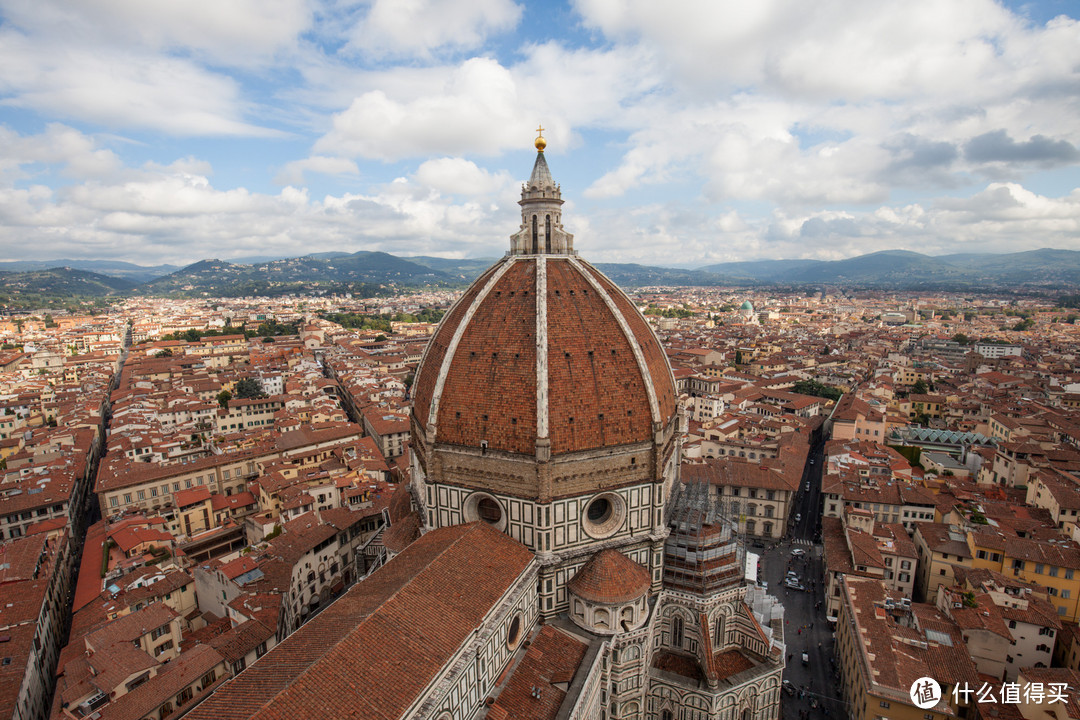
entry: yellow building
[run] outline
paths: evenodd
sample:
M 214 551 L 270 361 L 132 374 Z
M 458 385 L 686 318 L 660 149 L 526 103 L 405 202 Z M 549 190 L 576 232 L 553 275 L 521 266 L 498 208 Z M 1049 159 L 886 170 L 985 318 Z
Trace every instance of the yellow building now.
M 841 580 L 841 602 L 837 628 L 836 652 L 839 665 L 843 701 L 849 703 L 848 716 L 852 720 L 874 720 L 885 717 L 891 720 L 942 720 L 960 717 L 967 710 L 956 705 L 952 692 L 953 685 L 964 683 L 978 687 L 978 674 L 965 646 L 960 630 L 933 606 L 908 602 L 889 590 L 878 579 L 844 576 Z M 911 699 L 911 689 L 919 679 L 928 676 L 935 679 L 941 684 L 936 705 L 925 708 L 917 707 Z
M 1080 616 L 1080 548 L 1026 538 L 1005 536 L 993 530 L 967 531 L 967 542 L 972 558 L 972 567 L 992 569 L 1004 575 L 1047 588 L 1048 599 L 1056 608 L 1060 618 L 1076 623 Z
M 953 570 L 955 566 L 972 567 L 972 553 L 969 548 L 964 532 L 956 526 L 940 523 L 916 523 L 913 539 L 918 557 L 918 570 L 916 575 L 914 589 L 915 599 L 924 600 L 936 598 L 938 586 L 943 584 L 949 587 L 955 584 L 955 578 Z

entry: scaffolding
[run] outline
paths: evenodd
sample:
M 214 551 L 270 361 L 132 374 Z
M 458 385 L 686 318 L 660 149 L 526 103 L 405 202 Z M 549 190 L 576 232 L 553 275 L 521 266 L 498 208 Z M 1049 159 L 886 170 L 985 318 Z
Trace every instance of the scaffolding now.
M 706 596 L 743 584 L 744 578 L 745 548 L 736 523 L 724 512 L 721 499 L 711 496 L 708 482 L 697 482 L 689 484 L 676 483 L 668 509 L 668 521 L 671 531 L 665 543 L 664 556 L 664 586 L 670 589 Z

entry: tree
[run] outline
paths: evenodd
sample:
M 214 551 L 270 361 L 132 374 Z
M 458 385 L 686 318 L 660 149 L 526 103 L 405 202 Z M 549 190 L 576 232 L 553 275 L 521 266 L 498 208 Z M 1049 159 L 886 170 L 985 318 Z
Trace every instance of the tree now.
M 956 333 L 951 339 L 961 345 L 967 345 L 971 343 L 971 339 L 963 333 Z
M 172 357 L 173 353 L 171 349 L 166 348 L 155 353 L 154 357 L 159 358 Z
M 1025 318 L 1018 323 L 1014 326 L 1012 328 L 1013 331 L 1026 331 L 1031 329 L 1036 324 L 1033 320 L 1029 318 Z
M 918 379 L 913 386 L 912 393 L 915 394 L 926 394 L 929 389 L 927 384 L 923 379 Z
M 738 366 L 743 364 L 743 358 L 741 350 L 737 350 L 735 357 L 735 364 Z
M 56 324 L 52 315 L 47 312 L 44 316 L 44 322 L 46 328 L 55 328 Z
M 248 399 L 264 397 L 266 396 L 259 382 L 252 378 L 243 378 L 236 383 L 234 387 L 234 396 L 238 398 Z
M 227 390 L 222 390 L 217 396 L 217 400 L 219 404 L 222 408 L 227 410 L 229 402 L 232 398 L 232 394 Z
M 825 398 L 830 400 L 837 401 L 840 399 L 843 393 L 839 388 L 833 387 L 814 380 L 801 380 L 792 385 L 792 392 L 799 394 Z

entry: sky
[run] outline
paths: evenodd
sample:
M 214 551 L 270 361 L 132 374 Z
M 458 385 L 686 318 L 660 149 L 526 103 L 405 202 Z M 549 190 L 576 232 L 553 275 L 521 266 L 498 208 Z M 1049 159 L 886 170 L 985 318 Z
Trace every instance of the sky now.
M 565 2 L 482 0 L 0 0 L 0 260 L 102 259 L 183 265 L 209 258 L 292 257 L 315 252 L 377 250 L 404 256 L 499 257 L 520 225 L 519 192 L 532 167 L 537 126 L 544 127 L 547 161 L 564 197 L 563 221 L 581 255 L 592 261 L 694 266 L 731 261 L 791 258 L 838 259 L 880 250 L 908 249 L 933 255 L 1080 247 L 1080 4 L 1072 0 L 1003 3 L 990 0 L 569 0 Z

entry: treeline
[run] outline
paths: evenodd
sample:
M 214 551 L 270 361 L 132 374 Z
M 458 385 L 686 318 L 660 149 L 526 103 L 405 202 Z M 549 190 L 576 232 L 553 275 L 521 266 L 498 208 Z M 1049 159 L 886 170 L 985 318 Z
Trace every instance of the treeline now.
M 320 315 L 323 319 L 340 325 L 345 328 L 375 330 L 388 333 L 392 331 L 392 322 L 407 323 L 436 323 L 440 321 L 446 310 L 426 308 L 415 314 L 404 313 L 390 314 L 334 313 L 321 313 Z
M 682 308 L 670 308 L 662 309 L 654 305 L 650 305 L 644 312 L 644 314 L 658 316 L 668 318 L 686 318 L 691 317 L 695 314 L 688 309 Z
M 299 334 L 300 322 L 282 323 L 275 321 L 268 321 L 259 324 L 256 329 L 245 329 L 228 325 L 220 329 L 192 329 L 164 335 L 156 340 L 148 340 L 142 342 L 163 341 L 175 341 L 198 342 L 201 338 L 242 334 L 245 338 L 286 336 Z
M 792 388 L 792 392 L 799 394 L 824 398 L 836 401 L 840 399 L 843 393 L 839 388 L 833 387 L 814 380 L 802 380 L 795 383 Z

